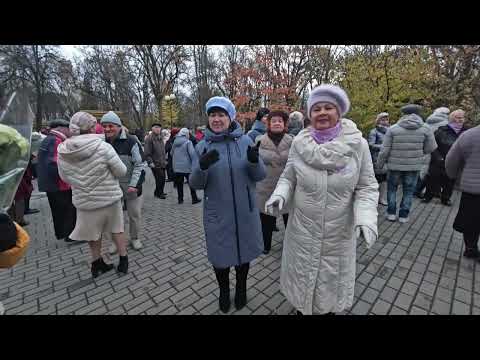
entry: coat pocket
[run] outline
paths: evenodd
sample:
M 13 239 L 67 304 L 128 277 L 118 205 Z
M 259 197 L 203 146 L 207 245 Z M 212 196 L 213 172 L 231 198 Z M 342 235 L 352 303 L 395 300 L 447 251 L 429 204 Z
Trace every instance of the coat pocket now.
M 247 184 L 246 188 L 248 199 L 249 207 L 251 213 L 253 210 L 253 206 L 251 196 L 248 185 Z

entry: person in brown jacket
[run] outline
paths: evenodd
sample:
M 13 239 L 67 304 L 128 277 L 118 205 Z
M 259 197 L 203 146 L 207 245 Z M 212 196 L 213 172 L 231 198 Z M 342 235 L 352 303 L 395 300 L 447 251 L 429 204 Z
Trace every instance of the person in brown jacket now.
M 465 247 L 464 256 L 480 262 L 480 252 L 478 248 L 478 243 L 480 235 L 480 224 L 478 210 L 480 207 L 480 125 L 461 134 L 450 149 L 445 159 L 445 168 L 447 176 L 453 179 L 460 178 L 459 186 L 462 193 L 458 212 L 454 222 L 453 227 L 456 231 L 463 233 Z
M 268 254 L 271 249 L 272 232 L 275 231 L 276 221 L 276 217 L 265 213 L 265 202 L 270 198 L 285 167 L 287 161 L 290 148 L 293 140 L 293 136 L 286 133 L 288 130 L 287 124 L 288 120 L 288 115 L 282 111 L 271 111 L 267 118 L 267 133 L 256 138 L 256 144 L 259 145 L 259 153 L 266 167 L 267 177 L 262 181 L 257 183 L 256 190 L 256 194 L 257 202 L 260 213 L 264 245 L 264 254 Z M 288 219 L 288 210 L 282 210 L 284 224 L 286 229 Z
M 165 170 L 167 166 L 166 159 L 165 146 L 161 132 L 162 128 L 161 124 L 155 122 L 152 126 L 152 132 L 145 139 L 144 151 L 145 157 L 152 172 L 155 178 L 156 187 L 154 192 L 154 196 L 163 199 L 167 198 L 164 192 L 165 180 Z

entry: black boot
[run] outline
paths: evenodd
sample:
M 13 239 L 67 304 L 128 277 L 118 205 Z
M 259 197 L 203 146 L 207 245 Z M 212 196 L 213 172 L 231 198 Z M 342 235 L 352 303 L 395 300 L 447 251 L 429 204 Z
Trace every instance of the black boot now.
M 246 304 L 247 300 L 246 295 L 246 284 L 248 273 L 249 267 L 249 263 L 246 263 L 235 267 L 236 273 L 236 285 L 235 300 L 234 298 L 235 304 L 235 308 L 238 310 L 242 309 Z
M 106 264 L 103 259 L 101 256 L 100 258 L 91 263 L 91 269 L 92 277 L 95 278 L 99 276 L 100 274 L 105 273 L 113 269 L 113 264 Z
M 464 233 L 463 235 L 465 247 L 465 250 L 463 256 L 467 258 L 476 259 L 480 259 L 480 253 L 478 249 L 478 235 L 476 234 Z
M 230 268 L 219 269 L 214 267 L 215 274 L 218 282 L 220 291 L 219 300 L 219 305 L 220 309 L 223 313 L 227 313 L 229 311 L 231 303 L 230 300 L 229 276 Z
M 117 268 L 117 271 L 121 273 L 126 274 L 128 273 L 128 256 L 126 255 L 124 256 L 119 256 L 119 264 Z

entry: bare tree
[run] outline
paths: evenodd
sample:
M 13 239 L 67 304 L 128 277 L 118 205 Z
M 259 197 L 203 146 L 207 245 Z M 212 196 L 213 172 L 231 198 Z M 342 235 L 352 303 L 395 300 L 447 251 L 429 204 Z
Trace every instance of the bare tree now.
M 61 58 L 58 51 L 58 46 L 42 45 L 2 45 L 0 48 L 0 55 L 2 62 L 2 76 L 16 85 L 25 88 L 30 88 L 34 98 L 36 118 L 36 128 L 38 131 L 41 127 L 44 114 L 44 97 L 51 86 L 56 67 Z
M 189 55 L 185 46 L 179 45 L 133 45 L 135 57 L 139 62 L 152 91 L 157 107 L 160 119 L 162 121 L 162 101 L 165 96 L 173 92 L 181 75 L 186 74 L 187 70 L 187 63 Z

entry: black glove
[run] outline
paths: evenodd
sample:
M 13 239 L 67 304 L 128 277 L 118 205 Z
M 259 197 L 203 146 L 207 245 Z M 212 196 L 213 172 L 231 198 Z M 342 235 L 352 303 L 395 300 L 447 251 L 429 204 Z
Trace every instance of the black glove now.
M 259 141 L 256 146 L 252 147 L 253 146 L 249 146 L 247 150 L 247 158 L 249 162 L 254 163 L 258 163 L 259 159 L 259 153 L 260 141 Z
M 208 168 L 219 160 L 219 154 L 217 150 L 216 149 L 210 150 L 207 154 L 206 148 L 205 148 L 200 158 L 199 159 L 199 164 L 201 169 L 203 170 L 207 170 Z

